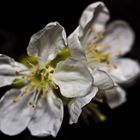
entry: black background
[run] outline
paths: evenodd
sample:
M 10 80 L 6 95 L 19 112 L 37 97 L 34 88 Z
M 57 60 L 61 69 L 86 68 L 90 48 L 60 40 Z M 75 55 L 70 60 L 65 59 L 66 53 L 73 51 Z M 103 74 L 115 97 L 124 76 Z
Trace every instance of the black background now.
M 33 34 L 42 28 L 48 23 L 54 21 L 58 21 L 65 28 L 68 36 L 77 26 L 79 18 L 82 12 L 87 5 L 96 1 L 92 0 L 67 0 L 63 1 L 61 0 L 57 1 L 53 0 L 49 0 L 43 1 L 39 0 L 39 1 L 26 2 L 24 1 L 0 3 L 0 52 L 9 55 L 17 60 L 24 54 L 26 54 L 26 48 L 28 44 L 30 38 L 32 34 Z M 103 111 L 108 117 L 107 122 L 98 124 L 93 121 L 95 120 L 90 120 L 90 125 L 86 125 L 82 119 L 80 118 L 78 123 L 73 125 L 68 125 L 68 114 L 66 109 L 64 120 L 61 128 L 56 138 L 51 137 L 40 138 L 32 137 L 27 130 L 18 136 L 10 137 L 0 133 L 0 139 L 9 139 L 34 140 L 39 140 L 43 139 L 54 140 L 52 139 L 61 140 L 81 139 L 83 138 L 89 140 L 96 139 L 100 140 L 105 139 L 124 139 L 128 138 L 133 139 L 139 139 L 139 124 L 140 120 L 139 109 L 140 103 L 139 98 L 140 80 L 136 80 L 138 81 L 132 86 L 126 89 L 128 94 L 127 96 L 128 100 L 126 103 L 114 110 L 111 110 L 106 106 Z M 111 15 L 110 21 L 117 19 L 121 19 L 127 21 L 135 31 L 136 37 L 134 45 L 132 51 L 126 56 L 136 59 L 140 62 L 140 7 L 139 0 L 104 0 L 105 3 L 110 11 Z M 3 94 L 1 89 L 1 96 Z

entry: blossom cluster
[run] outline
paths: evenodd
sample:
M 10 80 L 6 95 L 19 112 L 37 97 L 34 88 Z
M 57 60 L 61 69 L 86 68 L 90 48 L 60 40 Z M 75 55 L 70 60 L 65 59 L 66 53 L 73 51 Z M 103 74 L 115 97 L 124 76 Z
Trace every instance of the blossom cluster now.
M 41 30 L 32 36 L 27 49 L 28 55 L 35 59 L 35 62 L 28 60 L 26 65 L 18 62 L 6 55 L 0 54 L 0 87 L 7 86 L 11 87 L 0 100 L 0 130 L 7 135 L 17 135 L 27 128 L 28 128 L 32 135 L 37 136 L 46 136 L 51 135 L 55 137 L 60 129 L 63 120 L 64 112 L 64 106 L 68 107 L 70 118 L 70 124 L 77 122 L 84 106 L 88 105 L 92 101 L 104 101 L 110 108 L 114 108 L 120 105 L 126 101 L 126 93 L 120 85 L 124 84 L 128 84 L 134 81 L 140 73 L 140 68 L 138 62 L 128 58 L 122 58 L 123 55 L 130 51 L 134 40 L 134 33 L 130 26 L 126 22 L 118 20 L 108 24 L 109 16 L 109 12 L 103 2 L 97 2 L 89 5 L 83 12 L 79 21 L 79 26 L 67 37 L 64 28 L 57 22 L 52 22 L 48 24 Z M 94 110 L 94 105 L 89 105 L 90 110 Z M 87 109 L 87 113 L 90 113 Z

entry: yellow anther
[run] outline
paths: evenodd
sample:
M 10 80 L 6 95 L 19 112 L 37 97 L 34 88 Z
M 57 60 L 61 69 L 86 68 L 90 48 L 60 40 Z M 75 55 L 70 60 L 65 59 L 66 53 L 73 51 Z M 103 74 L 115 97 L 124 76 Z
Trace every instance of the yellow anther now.
M 95 32 L 94 26 L 93 28 L 92 25 L 89 29 L 89 32 Z
M 54 84 L 54 86 L 53 84 L 54 89 L 59 89 L 59 87 L 58 86 Z
M 103 103 L 105 101 L 103 100 L 104 99 L 94 98 L 94 100 L 100 103 Z
M 30 77 L 25 78 L 29 81 L 31 81 L 33 79 Z
M 51 70 L 50 73 L 54 73 L 54 70 Z
M 50 66 L 48 65 L 46 65 L 47 70 Z
M 45 77 L 43 71 L 41 74 L 41 81 L 44 81 Z
M 93 53 L 99 53 L 97 48 L 95 46 L 93 49 Z
M 18 71 L 16 71 L 16 75 L 19 75 L 21 73 Z
M 107 119 L 106 116 L 100 113 L 99 115 L 98 113 L 98 116 L 101 122 L 107 121 L 105 120 Z
M 41 87 L 44 88 L 46 88 L 46 84 L 45 83 L 41 83 Z
M 102 63 L 106 63 L 107 61 L 107 59 L 105 58 L 100 58 L 100 62 Z
M 101 63 L 101 59 L 99 57 L 98 62 L 99 63 Z
M 97 47 L 102 48 L 103 47 L 103 43 L 99 43 Z
M 13 103 L 17 103 L 19 100 L 19 98 L 18 97 L 14 97 L 13 102 Z
M 30 101 L 29 104 L 31 107 L 35 108 L 35 107 L 34 103 Z
M 23 90 L 24 93 L 30 93 L 30 89 L 28 87 L 24 87 Z
M 34 86 L 36 85 L 35 81 L 31 81 L 31 85 Z
M 48 93 L 48 91 L 46 91 L 45 94 L 46 96 Z
M 97 39 L 103 39 L 105 37 L 102 35 L 97 33 L 95 36 Z
M 115 69 L 117 69 L 117 65 L 115 64 L 111 64 L 110 66 Z

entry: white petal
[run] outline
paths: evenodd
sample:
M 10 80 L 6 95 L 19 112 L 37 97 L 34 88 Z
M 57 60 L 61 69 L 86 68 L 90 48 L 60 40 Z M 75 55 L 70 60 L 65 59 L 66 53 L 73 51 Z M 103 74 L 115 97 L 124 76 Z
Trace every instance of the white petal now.
M 109 71 L 108 71 L 111 75 L 115 82 L 120 83 L 125 83 L 123 84 L 127 83 L 125 84 L 132 82 L 139 76 L 140 72 L 140 67 L 137 61 L 132 60 L 127 58 L 122 58 L 124 59 L 118 59 L 115 61 L 114 62 L 117 67 L 115 68 L 109 69 Z
M 72 58 L 78 60 L 82 61 L 86 61 L 86 59 L 84 51 L 81 45 L 81 43 L 79 39 L 79 32 L 80 28 L 78 26 L 75 31 L 68 37 L 68 46 L 70 50 L 71 56 Z
M 89 71 L 86 65 L 78 61 L 71 59 L 66 59 L 68 60 L 59 63 L 56 68 L 54 75 L 54 80 L 55 82 L 59 87 L 62 95 L 66 97 L 75 97 L 84 96 L 90 91 L 92 84 L 93 81 L 92 76 Z
M 27 126 L 32 116 L 33 112 L 33 108 L 31 108 L 28 104 L 28 102 L 31 96 L 27 94 L 26 94 L 19 99 L 19 102 L 15 103 L 13 103 L 13 99 L 20 94 L 20 91 L 15 89 L 11 89 L 13 90 L 10 90 L 4 95 L 0 101 L 0 130 L 4 133 L 8 135 L 16 135 L 22 132 Z
M 55 58 L 59 50 L 61 50 L 65 48 L 66 42 L 66 34 L 64 29 L 60 24 L 56 22 L 54 22 L 47 24 L 44 28 L 32 36 L 28 47 L 27 50 L 29 55 L 32 55 L 37 57 L 46 63 L 48 63 Z
M 21 75 L 16 75 L 17 70 L 18 71 L 25 70 L 26 68 L 26 67 L 19 63 L 15 61 L 13 61 L 15 60 L 5 55 L 1 54 L 0 55 L 0 87 L 8 85 L 10 85 L 14 79 L 20 76 Z
M 10 76 L 0 76 L 0 87 L 7 86 L 7 85 L 11 85 L 11 84 L 16 77 Z
M 116 56 L 123 55 L 130 51 L 133 43 L 134 43 L 134 40 L 135 36 L 133 30 L 131 28 L 126 22 L 122 21 L 116 21 L 112 23 L 107 27 L 107 29 L 106 34 L 104 40 L 102 42 L 103 46 L 109 46 L 108 49 L 105 50 L 105 52 L 109 52 L 112 56 Z
M 114 87 L 115 85 L 114 81 L 112 79 L 107 72 L 100 70 L 96 70 L 92 72 L 92 73 L 94 80 L 94 85 L 98 87 L 99 89 L 104 90 Z
M 126 101 L 126 93 L 121 87 L 117 86 L 118 87 L 115 87 L 111 89 L 105 91 L 105 96 L 107 100 L 107 102 L 109 106 L 109 107 L 113 109 L 113 108 L 117 107 L 122 104 Z
M 70 120 L 70 124 L 75 123 L 77 123 L 79 117 L 82 111 L 82 107 L 83 107 L 91 101 L 95 96 L 98 90 L 98 88 L 97 87 L 93 87 L 90 94 L 86 95 L 87 96 L 77 98 L 73 100 L 72 101 L 69 105 Z
M 28 127 L 32 135 L 37 136 L 46 136 L 51 135 L 55 137 L 60 129 L 63 118 L 63 105 L 61 100 L 54 95 L 55 94 L 51 92 L 49 92 L 46 98 L 43 98 L 39 99 L 35 113 Z
M 105 23 L 107 22 L 109 18 L 109 14 L 108 10 L 104 4 L 105 3 L 100 2 L 96 2 L 96 3 L 91 4 L 84 10 L 80 19 L 80 24 L 82 28 L 82 29 L 86 30 L 94 25 L 94 29 L 97 31 L 103 31 Z

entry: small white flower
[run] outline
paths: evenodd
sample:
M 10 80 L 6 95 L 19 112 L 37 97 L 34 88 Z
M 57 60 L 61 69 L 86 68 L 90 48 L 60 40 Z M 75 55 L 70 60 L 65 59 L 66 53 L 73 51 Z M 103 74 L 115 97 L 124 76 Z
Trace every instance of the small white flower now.
M 91 89 L 93 79 L 86 66 L 86 65 L 81 62 L 68 58 L 65 61 L 63 57 L 63 52 L 67 49 L 66 46 L 67 45 L 65 32 L 62 26 L 56 22 L 48 24 L 44 29 L 33 35 L 27 48 L 28 54 L 37 57 L 39 63 L 35 65 L 30 63 L 31 67 L 26 67 L 20 64 L 9 57 L 5 55 L 0 55 L 0 87 L 13 84 L 14 85 L 22 84 L 21 88 L 14 88 L 6 92 L 6 94 L 1 98 L 0 103 L 0 130 L 6 134 L 11 135 L 15 135 L 21 133 L 27 126 L 33 136 L 47 136 L 49 135 L 56 136 L 61 125 L 63 118 L 63 103 L 61 99 L 62 95 L 69 98 L 76 97 L 82 97 L 88 94 Z
M 109 19 L 109 14 L 108 10 L 102 2 L 97 2 L 92 4 L 91 4 L 84 10 L 80 19 L 80 24 L 78 28 L 69 36 L 68 43 L 69 47 L 71 51 L 71 55 L 77 60 L 81 60 L 83 62 L 87 63 L 89 69 L 93 76 L 94 80 L 94 85 L 98 87 L 98 94 L 103 93 L 106 97 L 108 105 L 112 108 L 116 107 L 126 101 L 126 92 L 117 84 L 123 84 L 131 82 L 137 77 L 140 72 L 140 68 L 138 62 L 128 58 L 119 58 L 123 55 L 130 51 L 132 45 L 134 40 L 134 34 L 132 30 L 128 24 L 123 21 L 116 21 L 106 26 L 106 23 Z M 87 98 L 78 99 L 71 103 L 70 110 L 71 118 L 75 118 L 74 113 L 79 109 L 81 113 L 81 108 L 88 102 L 90 101 L 92 97 L 85 97 Z M 75 120 L 70 122 L 76 122 Z M 77 117 L 80 115 L 78 113 Z

